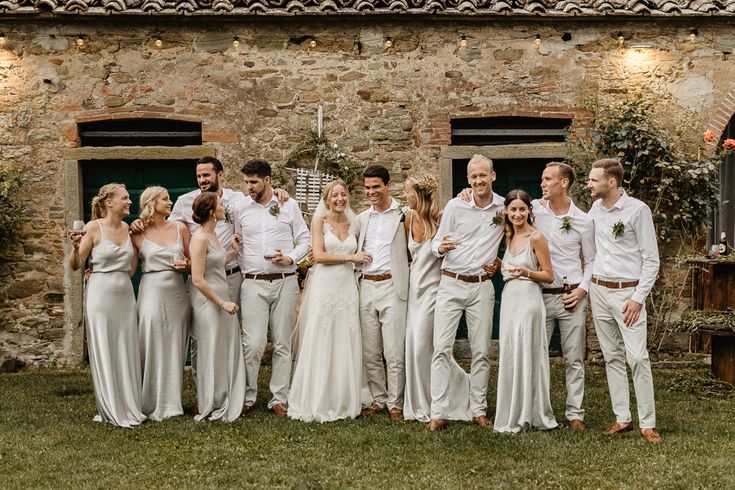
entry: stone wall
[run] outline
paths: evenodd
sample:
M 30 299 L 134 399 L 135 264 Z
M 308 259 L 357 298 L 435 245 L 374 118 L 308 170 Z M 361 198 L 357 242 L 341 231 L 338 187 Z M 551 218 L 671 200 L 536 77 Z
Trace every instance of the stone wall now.
M 591 93 L 612 96 L 643 90 L 658 92 L 674 117 L 687 113 L 695 133 L 710 126 L 721 131 L 730 116 L 716 113 L 725 105 L 732 113 L 735 68 L 729 58 L 735 35 L 728 23 L 699 18 L 700 35 L 694 43 L 688 41 L 690 22 L 668 18 L 625 21 L 570 19 L 410 19 L 321 16 L 284 19 L 235 20 L 222 18 L 176 19 L 97 18 L 87 22 L 62 18 L 27 21 L 0 21 L 7 43 L 0 51 L 0 154 L 24 169 L 25 237 L 10 261 L 0 262 L 0 357 L 11 356 L 36 366 L 75 364 L 82 360 L 79 276 L 64 269 L 65 229 L 79 213 L 79 177 L 75 168 L 78 122 L 127 117 L 161 117 L 203 121 L 204 145 L 226 163 L 229 186 L 239 188 L 237 168 L 245 160 L 256 155 L 281 164 L 306 130 L 314 126 L 317 103 L 324 103 L 326 133 L 361 163 L 386 163 L 399 182 L 406 171 L 419 169 L 446 176 L 441 150 L 450 144 L 451 118 L 509 114 L 566 117 L 579 116 L 584 98 Z M 627 42 L 649 40 L 654 47 L 643 51 L 618 46 L 617 31 L 623 31 Z M 451 191 L 451 182 L 442 181 L 442 196 Z M 80 48 L 74 41 L 80 31 L 86 40 Z M 156 31 L 161 35 L 163 47 L 154 46 Z M 533 41 L 538 31 L 543 42 L 537 48 Z M 240 38 L 239 50 L 232 45 L 235 34 Z M 573 36 L 568 42 L 560 38 L 565 31 Z M 467 48 L 457 44 L 466 35 Z

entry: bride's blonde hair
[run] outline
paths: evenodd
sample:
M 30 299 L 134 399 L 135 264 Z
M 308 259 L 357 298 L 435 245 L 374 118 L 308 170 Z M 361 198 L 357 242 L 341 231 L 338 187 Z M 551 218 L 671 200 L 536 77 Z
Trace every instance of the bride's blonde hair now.
M 337 179 L 330 182 L 325 188 L 322 194 L 322 199 L 327 210 L 330 210 L 329 199 L 333 189 L 338 185 L 343 187 L 347 193 L 347 200 L 346 207 L 349 207 L 350 203 L 349 194 L 349 189 L 345 183 L 345 182 L 340 179 Z

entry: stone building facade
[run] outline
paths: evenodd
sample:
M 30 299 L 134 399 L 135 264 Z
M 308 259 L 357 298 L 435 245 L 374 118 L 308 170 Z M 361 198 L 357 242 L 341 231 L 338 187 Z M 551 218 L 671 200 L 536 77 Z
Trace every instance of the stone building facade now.
M 479 151 L 506 164 L 498 168 L 499 178 L 517 171 L 514 161 L 540 161 L 564 158 L 565 144 L 557 141 L 480 146 L 455 139 L 457 121 L 520 117 L 548 120 L 584 117 L 583 100 L 592 93 L 612 96 L 646 90 L 659 94 L 674 116 L 688 115 L 694 131 L 724 132 L 735 109 L 735 67 L 731 59 L 735 41 L 735 1 L 541 1 L 353 0 L 346 1 L 208 0 L 6 0 L 0 1 L 0 156 L 23 168 L 25 223 L 22 242 L 12 256 L 0 261 L 0 358 L 11 357 L 36 366 L 75 365 L 83 361 L 82 276 L 65 268 L 66 229 L 81 213 L 88 166 L 125 180 L 126 162 L 189 160 L 211 153 L 225 162 L 228 187 L 240 188 L 239 165 L 256 155 L 280 165 L 314 123 L 317 104 L 323 104 L 325 133 L 361 164 L 382 163 L 389 167 L 399 183 L 407 171 L 421 170 L 439 175 L 443 200 L 453 195 L 453 164 Z M 161 124 L 167 121 L 201 123 L 201 144 L 178 146 L 88 146 L 79 135 L 85 124 L 131 119 Z

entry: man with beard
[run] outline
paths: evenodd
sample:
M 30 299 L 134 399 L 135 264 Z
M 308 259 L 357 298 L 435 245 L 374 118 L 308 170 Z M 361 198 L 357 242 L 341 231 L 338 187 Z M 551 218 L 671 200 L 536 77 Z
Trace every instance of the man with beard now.
M 273 348 L 270 387 L 272 397 L 267 406 L 276 416 L 286 416 L 290 376 L 292 367 L 291 338 L 296 317 L 296 305 L 299 289 L 295 271 L 297 262 L 308 253 L 311 243 L 310 234 L 302 215 L 298 203 L 292 199 L 280 204 L 271 186 L 271 167 L 265 160 L 251 159 L 241 169 L 249 196 L 236 204 L 237 225 L 244 231 L 239 258 L 243 279 L 241 291 L 241 304 L 246 305 L 247 313 L 242 314 L 243 335 L 242 339 L 246 369 L 246 391 L 243 415 L 248 413 L 256 401 L 259 369 L 270 329 Z

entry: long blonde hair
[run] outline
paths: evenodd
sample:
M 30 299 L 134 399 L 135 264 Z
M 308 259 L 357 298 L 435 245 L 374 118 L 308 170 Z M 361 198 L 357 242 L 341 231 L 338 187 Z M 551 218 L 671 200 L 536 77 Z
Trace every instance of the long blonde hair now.
M 349 197 L 349 189 L 345 183 L 345 182 L 340 179 L 335 179 L 327 184 L 322 194 L 322 199 L 327 210 L 331 210 L 329 206 L 329 198 L 331 193 L 334 188 L 339 185 L 343 187 L 347 191 L 348 199 L 346 204 L 348 208 L 350 204 Z
M 119 189 L 126 189 L 125 184 L 115 183 L 110 183 L 101 187 L 98 192 L 97 196 L 93 197 L 91 203 L 92 219 L 96 220 L 106 216 L 105 202 Z
M 149 226 L 153 221 L 155 213 L 155 203 L 167 190 L 166 188 L 159 186 L 152 186 L 146 188 L 142 193 L 140 197 L 140 212 L 139 216 L 145 226 Z
M 406 180 L 416 193 L 417 197 L 417 204 L 415 210 L 417 217 L 424 227 L 426 238 L 430 239 L 434 237 L 437 231 L 441 215 L 436 196 L 437 184 L 434 176 L 408 176 Z

